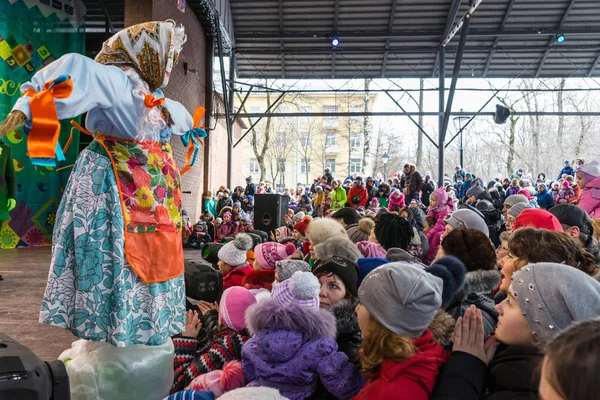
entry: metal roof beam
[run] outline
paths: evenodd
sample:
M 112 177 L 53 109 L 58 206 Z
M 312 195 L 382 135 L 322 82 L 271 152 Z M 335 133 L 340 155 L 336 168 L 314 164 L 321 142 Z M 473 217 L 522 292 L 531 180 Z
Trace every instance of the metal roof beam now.
M 590 69 L 587 74 L 587 77 L 592 77 L 594 72 L 600 61 L 600 52 L 596 57 Z
M 240 113 L 238 118 L 263 118 L 267 117 L 278 118 L 317 117 L 326 117 L 330 116 L 347 117 L 384 116 L 418 116 L 420 115 L 428 117 L 444 116 L 444 112 L 428 111 L 421 112 L 417 111 L 410 111 L 406 112 L 398 111 L 385 111 L 383 112 L 337 112 L 333 113 L 315 112 L 308 113 L 298 112 L 291 112 L 281 113 L 277 112 L 251 113 Z M 522 116 L 600 116 L 600 111 L 582 112 L 568 112 L 532 111 L 517 111 L 511 114 Z M 487 116 L 493 116 L 496 112 L 470 112 L 461 111 L 457 112 L 450 112 L 450 116 L 455 116 L 470 117 L 474 115 Z M 259 122 L 255 120 L 250 130 Z M 237 145 L 244 137 L 238 140 Z
M 560 33 L 570 36 L 600 36 L 600 30 L 597 26 L 593 26 L 574 29 L 535 28 L 516 30 L 480 30 L 472 29 L 468 37 L 476 38 L 513 37 L 517 38 L 524 37 L 536 37 L 553 36 Z M 349 39 L 354 38 L 384 39 L 405 38 L 433 38 L 437 41 L 442 35 L 443 31 L 419 30 L 412 30 L 410 31 L 368 31 L 336 32 L 336 37 Z M 297 40 L 304 43 L 307 39 L 317 40 L 321 40 L 331 35 L 331 32 L 320 32 L 272 33 L 248 32 L 235 35 L 237 41 L 253 41 L 278 40 L 284 39 L 290 41 Z
M 280 39 L 281 61 L 281 78 L 285 80 L 285 71 L 286 73 L 285 64 L 285 54 L 283 50 L 284 50 L 284 41 Z M 283 32 L 283 22 L 284 24 L 283 15 L 283 0 L 279 0 L 279 31 L 281 35 Z
M 334 34 L 336 32 L 338 28 L 339 14 L 339 0 L 335 0 L 334 13 L 334 19 L 333 30 Z M 332 65 L 331 78 L 335 80 L 336 60 L 336 56 L 335 52 L 332 52 Z
M 491 50 L 485 65 L 482 77 L 486 78 L 488 72 L 492 61 L 495 50 L 499 42 L 499 38 L 496 37 L 492 46 L 492 50 Z M 508 18 L 516 0 L 511 0 L 508 6 L 503 19 L 500 29 L 502 31 L 504 30 L 508 20 Z
M 107 32 L 109 33 L 113 33 L 115 32 L 114 28 L 113 23 L 109 14 L 105 3 L 104 0 L 100 0 L 100 3 L 101 7 L 106 19 L 107 28 Z
M 397 0 L 392 0 L 389 19 L 388 24 L 388 30 L 390 33 L 393 29 L 396 8 L 397 4 Z M 381 78 L 385 78 L 385 73 L 387 66 L 388 56 L 388 52 L 386 50 L 384 57 L 382 64 L 381 74 Z M 387 50 L 389 48 L 390 40 L 391 39 L 387 38 L 385 44 L 385 49 Z M 337 2 L 339 0 L 336 0 L 336 4 Z
M 444 41 L 444 40 L 448 35 L 453 25 L 459 10 L 462 0 L 453 0 L 450 6 L 448 16 L 444 30 L 441 36 L 440 43 Z M 435 72 L 438 67 L 439 59 L 439 52 L 437 52 L 432 71 L 432 77 L 435 77 Z
M 543 68 L 554 43 L 554 37 L 552 37 L 549 42 L 535 74 L 535 78 L 538 78 Z M 557 28 L 557 31 L 560 31 L 571 11 L 577 0 L 571 0 L 567 8 L 563 14 L 563 16 Z M 556 32 L 559 33 L 561 32 Z

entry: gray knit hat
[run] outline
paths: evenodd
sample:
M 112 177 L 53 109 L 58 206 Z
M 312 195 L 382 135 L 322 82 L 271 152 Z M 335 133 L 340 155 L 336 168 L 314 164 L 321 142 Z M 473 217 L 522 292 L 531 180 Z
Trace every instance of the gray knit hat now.
M 563 264 L 549 263 L 536 263 L 525 266 L 515 273 L 512 278 L 512 286 L 515 297 L 533 335 L 542 343 L 546 343 L 562 330 L 567 328 L 575 322 L 597 318 L 600 314 L 600 282 L 577 269 Z
M 482 192 L 483 194 L 484 190 L 480 185 L 476 185 L 472 187 L 466 192 L 467 197 L 468 196 L 474 196 L 476 199 Z
M 241 266 L 247 264 L 247 252 L 252 249 L 253 241 L 249 235 L 244 233 L 239 233 L 234 240 L 228 243 L 218 251 L 218 258 L 227 264 L 233 267 Z
M 483 233 L 489 237 L 489 229 L 486 224 L 485 220 L 481 214 L 471 209 L 466 208 L 457 210 L 451 213 L 449 218 L 445 222 L 450 225 L 455 229 L 460 227 L 464 227 L 468 229 L 474 229 L 479 231 Z
M 301 260 L 293 259 L 289 259 L 287 260 L 282 260 L 275 263 L 276 266 L 275 271 L 278 275 L 280 283 L 290 278 L 296 271 L 307 272 L 311 272 L 311 266 L 306 262 Z
M 517 203 L 508 210 L 507 214 L 512 216 L 516 219 L 523 210 L 530 208 L 534 208 L 528 203 Z
M 504 202 L 504 205 L 507 205 L 511 207 L 518 203 L 529 203 L 529 201 L 525 195 L 520 194 L 516 194 L 507 197 Z
M 439 308 L 455 295 L 462 288 L 466 271 L 464 265 L 454 257 L 442 257 L 424 270 L 420 264 L 408 262 L 396 262 L 385 264 L 371 271 L 363 280 L 358 291 L 358 297 L 373 318 L 394 333 L 415 338 L 420 337 L 430 324 Z

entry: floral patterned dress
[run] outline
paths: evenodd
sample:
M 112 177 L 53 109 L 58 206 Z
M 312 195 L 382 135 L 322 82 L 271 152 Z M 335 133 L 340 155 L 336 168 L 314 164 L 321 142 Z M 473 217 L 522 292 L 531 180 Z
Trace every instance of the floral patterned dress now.
M 114 169 L 108 154 L 99 141 L 94 141 L 80 155 L 73 169 L 57 214 L 57 223 L 53 239 L 52 267 L 49 274 L 47 287 L 42 303 L 40 321 L 68 329 L 76 336 L 87 340 L 106 341 L 116 346 L 122 347 L 136 344 L 159 345 L 165 342 L 167 338 L 181 332 L 185 325 L 185 288 L 183 275 L 163 282 L 148 284 L 134 271 L 125 256 L 124 216 Z M 142 190 L 132 196 L 143 203 L 149 194 Z

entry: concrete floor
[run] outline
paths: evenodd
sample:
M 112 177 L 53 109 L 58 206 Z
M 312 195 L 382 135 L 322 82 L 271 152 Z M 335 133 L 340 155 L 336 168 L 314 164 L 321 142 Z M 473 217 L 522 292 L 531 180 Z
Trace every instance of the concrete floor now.
M 0 331 L 27 346 L 41 358 L 45 360 L 54 360 L 77 339 L 67 330 L 43 324 L 38 322 L 41 301 L 45 288 L 50 264 L 51 252 L 51 247 L 30 247 L 20 249 L 0 250 L 0 274 L 5 278 L 0 283 Z
M 77 339 L 67 330 L 39 323 L 38 321 L 41 301 L 45 288 L 50 265 L 51 247 L 30 247 L 26 248 L 7 250 L 0 250 L 0 274 L 5 278 L 0 283 L 0 331 L 27 346 L 41 358 L 45 360 L 54 360 Z M 185 257 L 199 258 L 200 251 L 185 249 Z

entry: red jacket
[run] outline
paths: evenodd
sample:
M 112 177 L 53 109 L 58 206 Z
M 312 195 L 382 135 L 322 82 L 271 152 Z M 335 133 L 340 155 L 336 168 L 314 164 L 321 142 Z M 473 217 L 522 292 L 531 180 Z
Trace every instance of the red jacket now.
M 229 272 L 223 276 L 223 285 L 224 289 L 226 289 L 235 286 L 243 286 L 242 282 L 245 276 L 253 271 L 253 267 L 250 265 L 246 265 L 246 266 L 233 269 Z
M 428 400 L 432 392 L 439 370 L 449 356 L 449 352 L 444 350 L 435 340 L 431 332 L 426 330 L 423 336 L 412 340 L 417 349 L 417 353 L 409 359 L 403 362 L 399 362 L 389 359 L 383 362 L 377 375 L 369 380 L 363 388 L 353 400 L 381 399 L 408 400 Z
M 368 199 L 368 193 L 366 188 L 360 187 L 352 186 L 348 192 L 347 201 L 349 206 L 355 208 L 362 206 L 366 207 Z M 361 199 L 359 203 L 353 203 L 352 199 L 357 196 Z

